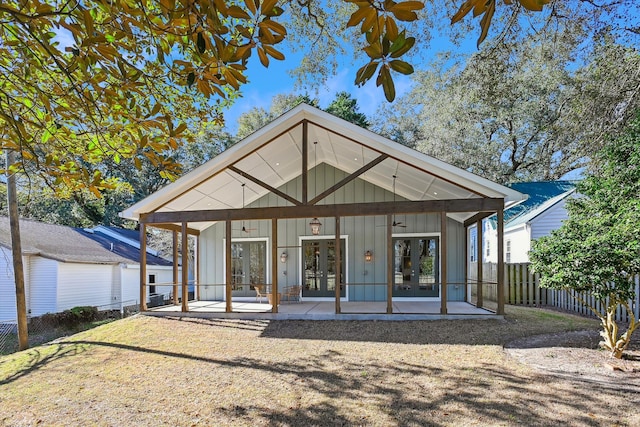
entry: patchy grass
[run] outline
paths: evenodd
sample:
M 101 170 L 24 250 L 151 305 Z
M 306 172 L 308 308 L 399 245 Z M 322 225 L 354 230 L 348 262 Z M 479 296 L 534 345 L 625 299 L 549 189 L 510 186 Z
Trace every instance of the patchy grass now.
M 71 335 L 114 321 L 114 317 L 90 322 L 81 323 L 72 327 L 52 326 L 41 325 L 35 329 L 31 325 L 28 333 L 29 347 L 33 347 L 38 346 L 59 338 Z M 8 333 L 0 337 L 0 356 L 15 353 L 19 347 L 18 338 L 16 333 Z
M 137 317 L 116 321 L 47 345 L 0 358 L 0 425 L 152 425 L 156 426 L 233 425 L 415 425 L 600 425 L 632 425 L 636 422 L 637 396 L 572 380 L 543 376 L 507 356 L 502 348 L 508 341 L 532 335 L 582 329 L 598 329 L 595 321 L 574 316 L 532 309 L 508 307 L 506 320 L 383 322 L 239 321 L 211 319 Z

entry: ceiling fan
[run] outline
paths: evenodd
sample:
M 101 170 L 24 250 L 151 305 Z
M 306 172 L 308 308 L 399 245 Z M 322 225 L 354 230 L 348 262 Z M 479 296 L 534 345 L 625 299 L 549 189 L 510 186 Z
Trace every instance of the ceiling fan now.
M 396 227 L 405 228 L 408 227 L 402 223 L 404 222 L 398 221 L 397 222 L 394 214 L 392 223 L 392 227 Z M 393 179 L 393 201 L 395 204 L 396 200 L 396 181 L 397 177 L 396 175 L 392 175 Z M 382 225 L 378 227 L 385 226 L 386 225 Z
M 253 231 L 257 229 L 253 228 L 247 228 L 245 225 L 244 219 L 242 222 L 242 227 L 239 231 L 246 233 L 250 233 L 250 231 Z M 242 191 L 242 209 L 246 208 L 245 207 L 245 183 L 241 183 Z

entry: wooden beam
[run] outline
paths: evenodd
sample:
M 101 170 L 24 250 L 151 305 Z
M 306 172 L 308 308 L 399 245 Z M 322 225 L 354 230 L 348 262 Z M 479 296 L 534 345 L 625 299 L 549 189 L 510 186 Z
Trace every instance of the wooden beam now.
M 300 125 L 300 121 L 287 128 L 283 130 L 271 138 L 265 141 L 258 146 L 251 150 L 247 152 L 232 162 L 231 165 L 235 165 L 240 163 L 246 158 L 258 152 L 259 150 L 268 145 L 280 137 L 290 132 Z M 223 167 L 223 168 L 216 171 L 204 179 L 197 181 L 194 185 L 190 187 L 188 191 L 196 187 L 204 182 L 213 178 L 220 174 L 227 173 L 227 167 Z M 164 202 L 162 205 L 157 207 L 156 210 L 166 206 L 171 203 L 184 194 L 183 192 L 178 194 Z
M 497 238 L 498 242 L 497 255 L 497 298 L 497 309 L 496 314 L 503 315 L 505 302 L 504 275 L 504 209 L 500 208 L 497 212 Z
M 225 234 L 226 238 L 225 245 L 225 277 L 225 298 L 226 302 L 225 311 L 228 313 L 232 312 L 232 265 L 231 261 L 232 253 L 231 254 L 232 248 L 232 235 L 232 221 L 226 221 L 225 228 Z
M 173 304 L 178 306 L 179 300 L 178 289 L 179 271 L 178 273 L 179 268 L 178 247 L 178 232 L 175 230 L 172 231 L 173 255 L 172 259 L 173 261 Z
M 302 205 L 302 202 L 270 185 L 255 177 L 239 169 L 234 166 L 229 166 L 228 169 L 245 178 L 251 181 L 273 193 L 282 198 L 290 202 L 295 205 Z
M 146 228 L 145 224 L 140 224 L 139 234 L 140 246 L 140 257 L 139 255 L 140 263 L 140 299 L 139 306 L 140 312 L 147 311 L 146 296 L 146 265 L 147 261 L 146 252 Z
M 393 284 L 394 274 L 393 270 L 394 266 L 394 256 L 395 258 L 392 235 L 393 231 L 393 215 L 387 215 L 386 224 L 386 236 L 387 248 L 386 252 L 387 268 L 387 314 L 393 314 L 393 304 L 392 300 Z
M 147 226 L 151 226 L 155 228 L 164 229 L 164 230 L 181 232 L 182 230 L 182 226 L 178 224 L 169 224 L 156 223 L 152 224 L 147 224 Z M 196 236 L 200 235 L 200 231 L 196 229 L 188 228 L 187 229 L 187 234 Z
M 303 128 L 302 133 L 302 163 L 301 167 L 302 179 L 302 203 L 307 205 L 308 199 L 308 120 L 303 120 L 302 124 Z
M 188 242 L 187 223 L 183 221 L 182 226 L 181 240 L 182 242 L 182 260 L 181 258 L 182 264 L 182 312 L 189 312 L 188 301 L 188 269 L 189 265 L 188 258 Z
M 440 266 L 441 274 L 441 308 L 440 312 L 443 316 L 447 314 L 447 219 L 446 212 L 441 212 L 441 268 Z
M 278 289 L 278 247 L 277 243 L 278 239 L 278 222 L 277 218 L 273 218 L 272 221 L 271 232 L 272 236 L 271 241 L 271 266 L 272 300 L 272 313 L 278 313 L 278 305 L 279 301 L 278 294 L 279 294 Z
M 486 195 L 477 191 L 461 185 L 453 180 L 435 174 L 427 169 L 421 168 L 414 163 L 411 162 L 411 156 L 406 156 L 406 158 L 396 157 L 390 157 L 394 160 L 415 169 L 460 188 L 482 197 L 487 197 Z M 330 133 L 336 134 L 343 138 L 362 146 L 369 150 L 377 152 L 382 154 L 382 152 L 355 139 L 343 134 L 338 134 L 335 130 L 331 129 L 310 120 L 310 123 Z
M 340 217 L 335 217 L 335 272 L 336 276 L 335 285 L 335 313 L 340 315 L 341 311 L 341 307 L 340 303 L 342 278 L 341 276 L 342 270 L 342 260 L 341 245 L 340 232 L 341 234 L 340 225 Z
M 483 240 L 483 234 L 482 219 L 479 219 L 476 224 L 477 232 L 476 240 L 477 256 L 477 299 L 476 306 L 482 308 L 483 306 L 483 257 L 484 253 Z
M 476 223 L 477 221 L 482 220 L 494 214 L 496 212 L 479 212 L 473 216 L 468 219 L 464 221 L 464 226 L 467 227 Z
M 411 201 L 406 201 L 320 205 L 290 206 L 235 209 L 186 211 L 178 212 L 158 212 L 145 214 L 140 216 L 140 222 L 147 224 L 181 222 L 225 221 L 236 220 L 265 220 L 274 218 L 285 219 L 293 219 L 309 217 L 364 216 L 373 216 L 377 215 L 445 212 L 453 212 L 496 211 L 504 203 L 502 199 L 481 199 L 462 199 Z
M 344 186 L 348 183 L 352 181 L 364 173 L 377 165 L 389 157 L 387 154 L 383 154 L 377 158 L 373 161 L 362 167 L 353 173 L 349 175 L 308 202 L 308 204 L 313 205 L 320 201 L 340 188 Z

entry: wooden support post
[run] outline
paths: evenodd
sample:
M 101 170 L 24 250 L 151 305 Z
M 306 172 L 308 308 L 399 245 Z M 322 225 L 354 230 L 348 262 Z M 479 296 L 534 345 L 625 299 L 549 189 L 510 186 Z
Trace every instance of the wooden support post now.
M 146 279 L 147 281 L 146 273 L 146 265 L 147 261 L 146 254 L 146 227 L 144 223 L 140 223 L 140 234 L 139 238 L 140 242 L 140 296 L 139 308 L 140 306 L 140 312 L 147 311 L 146 296 Z
M 278 313 L 279 294 L 278 277 L 278 222 L 277 218 L 272 218 L 272 228 L 271 232 L 272 236 L 271 243 L 271 266 L 272 298 L 272 313 Z
M 393 307 L 392 294 L 393 290 L 394 270 L 393 272 L 394 264 L 394 251 L 392 233 L 393 219 L 392 215 L 387 215 L 386 222 L 386 236 L 387 248 L 386 252 L 387 258 L 387 314 L 393 314 Z
M 441 214 L 441 272 L 441 308 L 440 312 L 443 316 L 447 314 L 447 219 L 446 212 L 442 211 Z
M 182 226 L 181 236 L 182 246 L 182 312 L 189 312 L 188 303 L 188 270 L 189 266 L 188 257 L 188 238 L 187 223 L 183 221 Z
M 497 309 L 496 314 L 503 315 L 504 313 L 505 297 L 504 278 L 504 208 L 502 207 L 497 212 L 497 242 L 498 246 L 497 253 Z
M 341 241 L 340 237 L 341 233 L 340 222 L 340 217 L 336 215 L 335 220 L 335 272 L 336 276 L 335 291 L 335 310 L 336 314 L 340 314 L 341 312 L 340 298 L 341 294 L 342 279 L 342 264 Z
M 225 244 L 225 296 L 226 303 L 225 310 L 228 313 L 232 312 L 232 264 L 231 260 L 232 256 L 232 244 L 231 240 L 232 228 L 232 221 L 226 221 L 225 233 L 226 237 Z
M 477 299 L 476 306 L 482 308 L 483 306 L 483 264 L 483 257 L 484 253 L 483 242 L 483 231 L 482 220 L 478 220 L 476 224 L 477 230 L 476 249 L 477 247 Z
M 302 179 L 302 203 L 307 205 L 308 199 L 308 124 L 307 120 L 303 120 L 302 125 L 302 163 L 301 167 Z
M 173 302 L 174 306 L 179 304 L 178 286 L 179 276 L 179 270 L 178 245 L 179 243 L 178 238 L 178 234 L 177 230 L 172 230 L 173 244 Z

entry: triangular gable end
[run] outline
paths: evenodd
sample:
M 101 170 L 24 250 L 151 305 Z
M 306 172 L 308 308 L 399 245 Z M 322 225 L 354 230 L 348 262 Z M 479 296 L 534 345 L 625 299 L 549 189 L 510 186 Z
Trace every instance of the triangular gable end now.
M 394 142 L 306 104 L 301 104 L 201 166 L 121 213 L 122 217 L 137 220 L 144 214 L 152 212 L 173 212 L 240 209 L 270 192 L 280 195 L 283 206 L 308 203 L 322 205 L 323 200 L 315 200 L 319 194 L 330 192 L 331 188 L 321 187 L 312 182 L 307 184 L 306 190 L 299 188 L 296 195 L 279 193 L 279 188 L 302 175 L 305 165 L 308 170 L 324 163 L 350 174 L 351 178 L 360 178 L 389 191 L 393 190 L 393 176 L 397 176 L 394 189 L 399 197 L 413 201 L 488 198 L 504 199 L 506 206 L 521 201 L 525 196 L 516 191 L 490 181 Z M 448 213 L 452 219 L 462 222 L 473 216 L 476 212 Z M 200 230 L 207 228 L 212 222 L 189 222 L 190 227 Z M 245 185 L 243 202 L 242 183 Z

